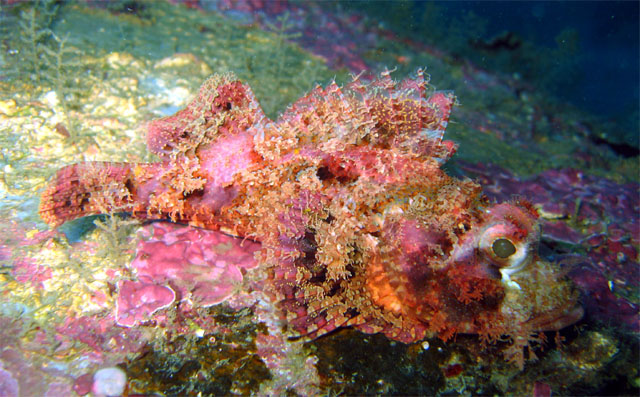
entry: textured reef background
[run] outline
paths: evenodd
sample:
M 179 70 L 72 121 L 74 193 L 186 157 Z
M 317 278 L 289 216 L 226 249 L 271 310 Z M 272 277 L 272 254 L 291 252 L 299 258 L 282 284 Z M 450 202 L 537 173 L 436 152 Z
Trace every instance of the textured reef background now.
M 556 395 L 638 395 L 640 384 L 638 345 L 640 202 L 638 150 L 637 42 L 628 67 L 635 71 L 636 80 L 618 87 L 622 71 L 584 69 L 584 65 L 599 65 L 589 51 L 589 36 L 569 25 L 541 43 L 495 22 L 460 5 L 400 3 L 390 9 L 386 2 L 359 8 L 349 4 L 245 1 L 205 2 L 0 2 L 0 141 L 2 176 L 0 187 L 0 395 L 85 395 L 106 385 L 102 375 L 117 384 L 117 372 L 95 374 L 99 369 L 117 367 L 127 373 L 125 395 L 325 394 Z M 454 90 L 458 99 L 446 137 L 460 144 L 459 152 L 446 166 L 448 174 L 476 178 L 490 198 L 500 202 L 520 195 L 531 200 L 543 218 L 542 256 L 561 264 L 580 290 L 586 318 L 559 333 L 540 334 L 541 343 L 522 371 L 502 359 L 503 343 L 486 346 L 473 335 L 458 335 L 446 344 L 437 339 L 409 345 L 345 329 L 308 343 L 286 340 L 272 308 L 259 295 L 245 293 L 253 258 L 203 274 L 184 271 L 186 241 L 209 241 L 218 258 L 234 254 L 235 240 L 219 240 L 203 231 L 161 223 L 144 225 L 119 215 L 82 219 L 52 231 L 37 217 L 38 197 L 47 179 L 61 166 L 82 160 L 153 161 L 145 147 L 144 123 L 156 117 L 173 114 L 192 98 L 202 81 L 214 72 L 232 72 L 251 86 L 267 115 L 272 118 L 318 83 L 345 82 L 362 71 L 374 75 L 389 67 L 398 80 L 425 65 L 438 89 Z M 637 37 L 638 21 L 631 27 L 619 13 L 638 13 L 638 4 L 630 3 L 598 10 L 621 20 L 617 30 L 601 32 L 615 43 L 626 30 Z M 171 278 L 173 289 L 131 283 L 132 273 L 143 270 L 151 277 Z M 175 293 L 196 280 L 206 285 L 192 302 L 181 302 Z M 543 23 L 553 16 L 545 2 L 526 10 Z M 610 90 L 593 88 L 593 79 L 610 80 Z

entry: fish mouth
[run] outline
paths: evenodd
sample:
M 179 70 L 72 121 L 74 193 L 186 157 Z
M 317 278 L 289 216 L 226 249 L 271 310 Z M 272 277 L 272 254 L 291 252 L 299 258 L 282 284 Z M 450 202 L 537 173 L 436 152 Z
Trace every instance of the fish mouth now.
M 538 331 L 557 331 L 576 323 L 581 320 L 584 315 L 584 309 L 581 305 L 576 303 L 574 306 L 568 308 L 566 307 L 558 308 L 549 312 L 541 314 L 528 320 L 525 324 L 531 329 L 534 329 Z

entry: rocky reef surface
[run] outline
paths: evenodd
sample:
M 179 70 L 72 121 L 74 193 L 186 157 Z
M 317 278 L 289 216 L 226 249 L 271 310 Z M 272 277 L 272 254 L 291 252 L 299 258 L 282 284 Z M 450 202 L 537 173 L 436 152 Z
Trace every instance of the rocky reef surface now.
M 105 382 L 117 384 L 122 371 L 96 372 L 101 369 L 121 368 L 127 382 L 113 393 L 161 395 L 281 394 L 533 394 L 637 394 L 640 378 L 638 367 L 639 241 L 638 153 L 602 138 L 618 129 L 550 97 L 520 79 L 483 70 L 439 47 L 402 39 L 358 14 L 329 11 L 313 4 L 266 3 L 264 8 L 252 2 L 218 3 L 220 10 L 203 9 L 201 4 L 123 2 L 107 7 L 90 3 L 2 5 L 2 51 L 0 79 L 1 180 L 0 275 L 0 395 L 71 395 L 104 394 Z M 319 82 L 325 86 L 334 76 L 339 84 L 350 81 L 349 73 L 375 75 L 394 66 L 398 76 L 410 75 L 424 64 L 439 88 L 454 89 L 458 100 L 446 137 L 458 143 L 461 150 L 446 164 L 447 173 L 476 180 L 492 200 L 507 201 L 519 195 L 530 200 L 542 217 L 541 256 L 559 265 L 578 288 L 586 316 L 580 323 L 558 332 L 541 333 L 522 370 L 501 358 L 509 342 L 482 343 L 476 335 L 459 334 L 447 342 L 435 338 L 408 344 L 346 328 L 312 341 L 291 340 L 285 335 L 277 312 L 258 291 L 242 288 L 252 281 L 253 257 L 229 262 L 237 243 L 201 229 L 188 229 L 167 223 L 144 224 L 117 214 L 75 221 L 51 231 L 38 216 L 38 196 L 57 168 L 78 161 L 150 162 L 156 160 L 145 148 L 144 126 L 150 119 L 175 113 L 195 95 L 201 82 L 214 72 L 233 72 L 250 85 L 267 116 L 274 117 Z M 210 268 L 194 262 L 187 241 L 205 241 L 213 250 L 203 254 Z M 160 285 L 170 279 L 171 288 Z

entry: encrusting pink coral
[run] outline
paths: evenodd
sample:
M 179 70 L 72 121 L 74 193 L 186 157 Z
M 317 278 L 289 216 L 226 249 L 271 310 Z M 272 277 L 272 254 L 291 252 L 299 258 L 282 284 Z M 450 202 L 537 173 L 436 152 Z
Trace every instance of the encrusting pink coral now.
M 118 282 L 118 296 L 116 310 L 116 323 L 122 326 L 131 327 L 145 321 L 150 319 L 152 314 L 159 310 L 170 306 L 175 300 L 175 292 L 169 287 L 151 283 L 137 282 L 126 280 Z
M 125 280 L 118 283 L 118 291 L 116 321 L 120 325 L 130 327 L 149 320 L 154 312 L 172 305 L 177 300 L 190 302 L 192 306 L 205 307 L 223 302 L 232 295 L 234 289 L 243 282 L 243 271 L 257 267 L 257 263 L 253 255 L 259 248 L 259 244 L 251 241 L 244 241 L 221 233 L 192 228 L 186 228 L 167 223 L 154 223 L 143 230 L 146 237 L 138 244 L 136 257 L 129 266 L 136 277 L 135 281 Z
M 558 329 L 579 319 L 582 314 L 575 291 L 555 266 L 542 260 L 537 253 L 539 230 L 537 213 L 525 200 L 491 205 L 476 182 L 449 177 L 440 167 L 455 152 L 456 144 L 442 139 L 455 101 L 453 93 L 432 90 L 420 69 L 416 77 L 394 82 L 387 71 L 375 80 L 366 82 L 357 77 L 343 88 L 334 83 L 311 90 L 274 122 L 266 118 L 250 88 L 231 75 L 216 75 L 205 82 L 193 102 L 175 115 L 148 123 L 148 148 L 161 158 L 157 163 L 137 164 L 85 162 L 60 169 L 42 196 L 40 215 L 54 227 L 74 218 L 96 213 L 124 211 L 139 219 L 168 219 L 252 240 L 225 258 L 239 267 L 244 253 L 256 252 L 258 269 L 265 273 L 264 283 L 294 334 L 312 339 L 342 326 L 353 326 L 366 333 L 382 332 L 389 337 L 407 344 L 435 334 L 446 340 L 456 333 L 478 333 L 489 342 L 504 334 L 511 334 L 520 353 L 533 331 Z M 189 266 L 200 274 L 174 292 L 213 304 L 223 297 L 198 293 L 201 281 L 208 289 L 220 278 L 238 280 L 234 267 L 202 266 L 208 253 L 197 252 Z M 170 258 L 165 265 L 155 265 L 140 253 L 134 265 L 141 281 L 161 284 L 175 276 L 181 281 L 191 272 L 173 266 Z M 522 366 L 522 355 L 508 353 Z M 182 258 L 189 256 L 185 248 L 176 249 Z

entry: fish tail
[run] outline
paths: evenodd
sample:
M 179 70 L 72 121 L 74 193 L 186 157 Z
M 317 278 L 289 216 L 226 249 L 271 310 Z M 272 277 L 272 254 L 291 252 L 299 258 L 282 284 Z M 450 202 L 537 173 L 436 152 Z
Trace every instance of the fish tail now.
M 41 218 L 49 225 L 56 227 L 67 221 L 85 216 L 105 213 L 130 212 L 135 202 L 135 182 L 132 168 L 137 164 L 101 162 L 85 162 L 67 166 L 57 171 L 42 194 L 39 211 Z

